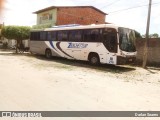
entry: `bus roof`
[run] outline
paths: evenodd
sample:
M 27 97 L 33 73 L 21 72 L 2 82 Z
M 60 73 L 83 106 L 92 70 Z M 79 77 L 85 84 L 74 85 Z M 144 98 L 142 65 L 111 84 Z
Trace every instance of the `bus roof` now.
M 52 31 L 67 30 L 71 30 L 86 29 L 101 28 L 106 28 L 106 27 L 118 29 L 119 27 L 124 28 L 125 28 L 125 27 L 114 25 L 116 24 L 100 24 L 96 25 L 98 24 L 86 25 L 72 24 L 68 24 L 70 25 L 66 25 L 54 26 L 51 28 L 36 29 L 32 29 L 31 31 L 33 32 L 40 31 Z M 127 29 L 129 29 L 128 27 Z
M 63 25 L 59 27 L 60 26 L 49 28 L 45 28 L 44 31 L 51 31 L 64 30 L 70 30 L 83 29 L 87 29 L 100 28 L 110 27 L 113 28 L 118 28 L 118 26 L 111 24 L 102 24 L 94 25 L 96 24 L 88 25 L 79 25 L 75 24 L 75 25 L 72 26 L 72 25 L 67 26 Z

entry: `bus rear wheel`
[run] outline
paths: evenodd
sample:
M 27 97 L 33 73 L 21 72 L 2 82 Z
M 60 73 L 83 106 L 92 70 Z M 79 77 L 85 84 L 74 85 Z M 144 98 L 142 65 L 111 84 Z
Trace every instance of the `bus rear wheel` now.
M 52 56 L 51 50 L 50 49 L 46 49 L 45 53 L 45 57 L 48 59 L 50 59 Z
M 90 64 L 94 65 L 98 65 L 100 62 L 100 60 L 98 54 L 92 54 L 90 55 L 89 56 L 89 60 Z

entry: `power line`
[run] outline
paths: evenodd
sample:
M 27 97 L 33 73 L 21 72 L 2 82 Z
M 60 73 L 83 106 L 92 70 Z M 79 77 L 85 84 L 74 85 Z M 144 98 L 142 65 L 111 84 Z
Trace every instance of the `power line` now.
M 148 4 L 144 5 L 141 5 L 128 8 L 118 10 L 110 12 L 109 11 L 109 15 L 111 13 L 115 13 L 125 11 L 132 9 L 143 7 L 148 6 Z M 154 5 L 160 4 L 160 2 L 158 2 L 156 3 L 151 4 Z
M 141 5 L 132 7 L 119 10 L 113 11 L 114 12 L 109 12 L 109 14 L 112 13 L 110 14 L 115 13 L 116 13 L 129 10 L 131 9 L 135 9 L 136 8 L 148 6 L 147 4 L 145 5 Z M 71 13 L 68 13 L 60 11 L 62 13 L 67 15 L 76 17 L 83 20 L 84 19 L 92 19 L 92 17 L 90 16 L 81 16 L 75 15 Z M 160 4 L 160 2 L 156 2 L 158 3 L 152 3 L 152 5 L 156 5 Z M 116 1 L 117 2 L 121 0 L 117 0 L 113 2 L 112 3 L 113 5 Z M 94 1 L 96 0 L 91 0 Z M 111 5 L 111 2 L 110 4 Z M 109 5 L 109 4 L 108 4 L 108 5 Z
M 110 6 L 120 1 L 121 0 L 117 0 L 109 4 L 102 7 L 101 6 L 101 10 L 102 8 Z
M 71 16 L 76 17 L 82 20 L 87 19 L 92 19 L 92 17 L 90 16 L 81 16 L 70 13 L 68 13 L 60 11 L 61 13 Z M 129 10 L 132 9 L 138 8 L 141 7 L 148 6 L 147 3 L 146 5 L 142 5 L 128 8 L 115 11 L 111 12 L 109 12 L 109 14 L 112 13 L 116 13 Z M 158 3 L 152 3 L 152 5 L 156 5 L 160 4 L 160 2 L 156 2 Z
M 148 5 L 140 5 L 142 6 L 138 6 L 127 8 L 118 10 L 110 12 L 109 11 L 109 15 L 111 13 L 115 13 L 125 11 L 132 9 L 133 9 L 146 6 Z
M 77 4 L 86 4 L 86 2 L 80 2 Z M 97 0 L 90 0 L 91 4 L 92 3 Z

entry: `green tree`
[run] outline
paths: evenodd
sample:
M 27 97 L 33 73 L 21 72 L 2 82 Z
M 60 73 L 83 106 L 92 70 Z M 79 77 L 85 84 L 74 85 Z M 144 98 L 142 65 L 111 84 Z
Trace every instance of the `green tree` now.
M 34 25 L 33 24 L 32 29 L 40 29 L 47 28 L 51 28 L 53 26 L 50 24 L 44 24 L 42 25 Z
M 159 34 L 155 33 L 154 34 L 150 34 L 149 37 L 150 38 L 159 38 Z M 144 39 L 145 37 L 146 39 L 146 35 L 142 35 Z
M 152 34 L 149 36 L 152 38 L 159 38 L 159 35 L 156 33 Z
M 16 49 L 16 54 L 18 51 L 17 52 L 18 45 L 21 45 L 19 44 L 23 42 L 21 41 L 29 38 L 29 35 L 31 28 L 27 26 L 4 26 L 2 29 L 2 36 L 3 36 L 8 39 L 13 39 L 17 40 Z

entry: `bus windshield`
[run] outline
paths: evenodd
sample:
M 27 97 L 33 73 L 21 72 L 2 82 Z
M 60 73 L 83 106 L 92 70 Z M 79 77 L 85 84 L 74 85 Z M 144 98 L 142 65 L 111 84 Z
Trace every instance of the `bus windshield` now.
M 119 37 L 119 45 L 121 50 L 128 52 L 135 52 L 136 51 L 135 44 L 135 39 L 136 39 L 134 30 L 128 29 L 129 28 L 124 28 L 120 27 L 119 29 L 118 27 Z

